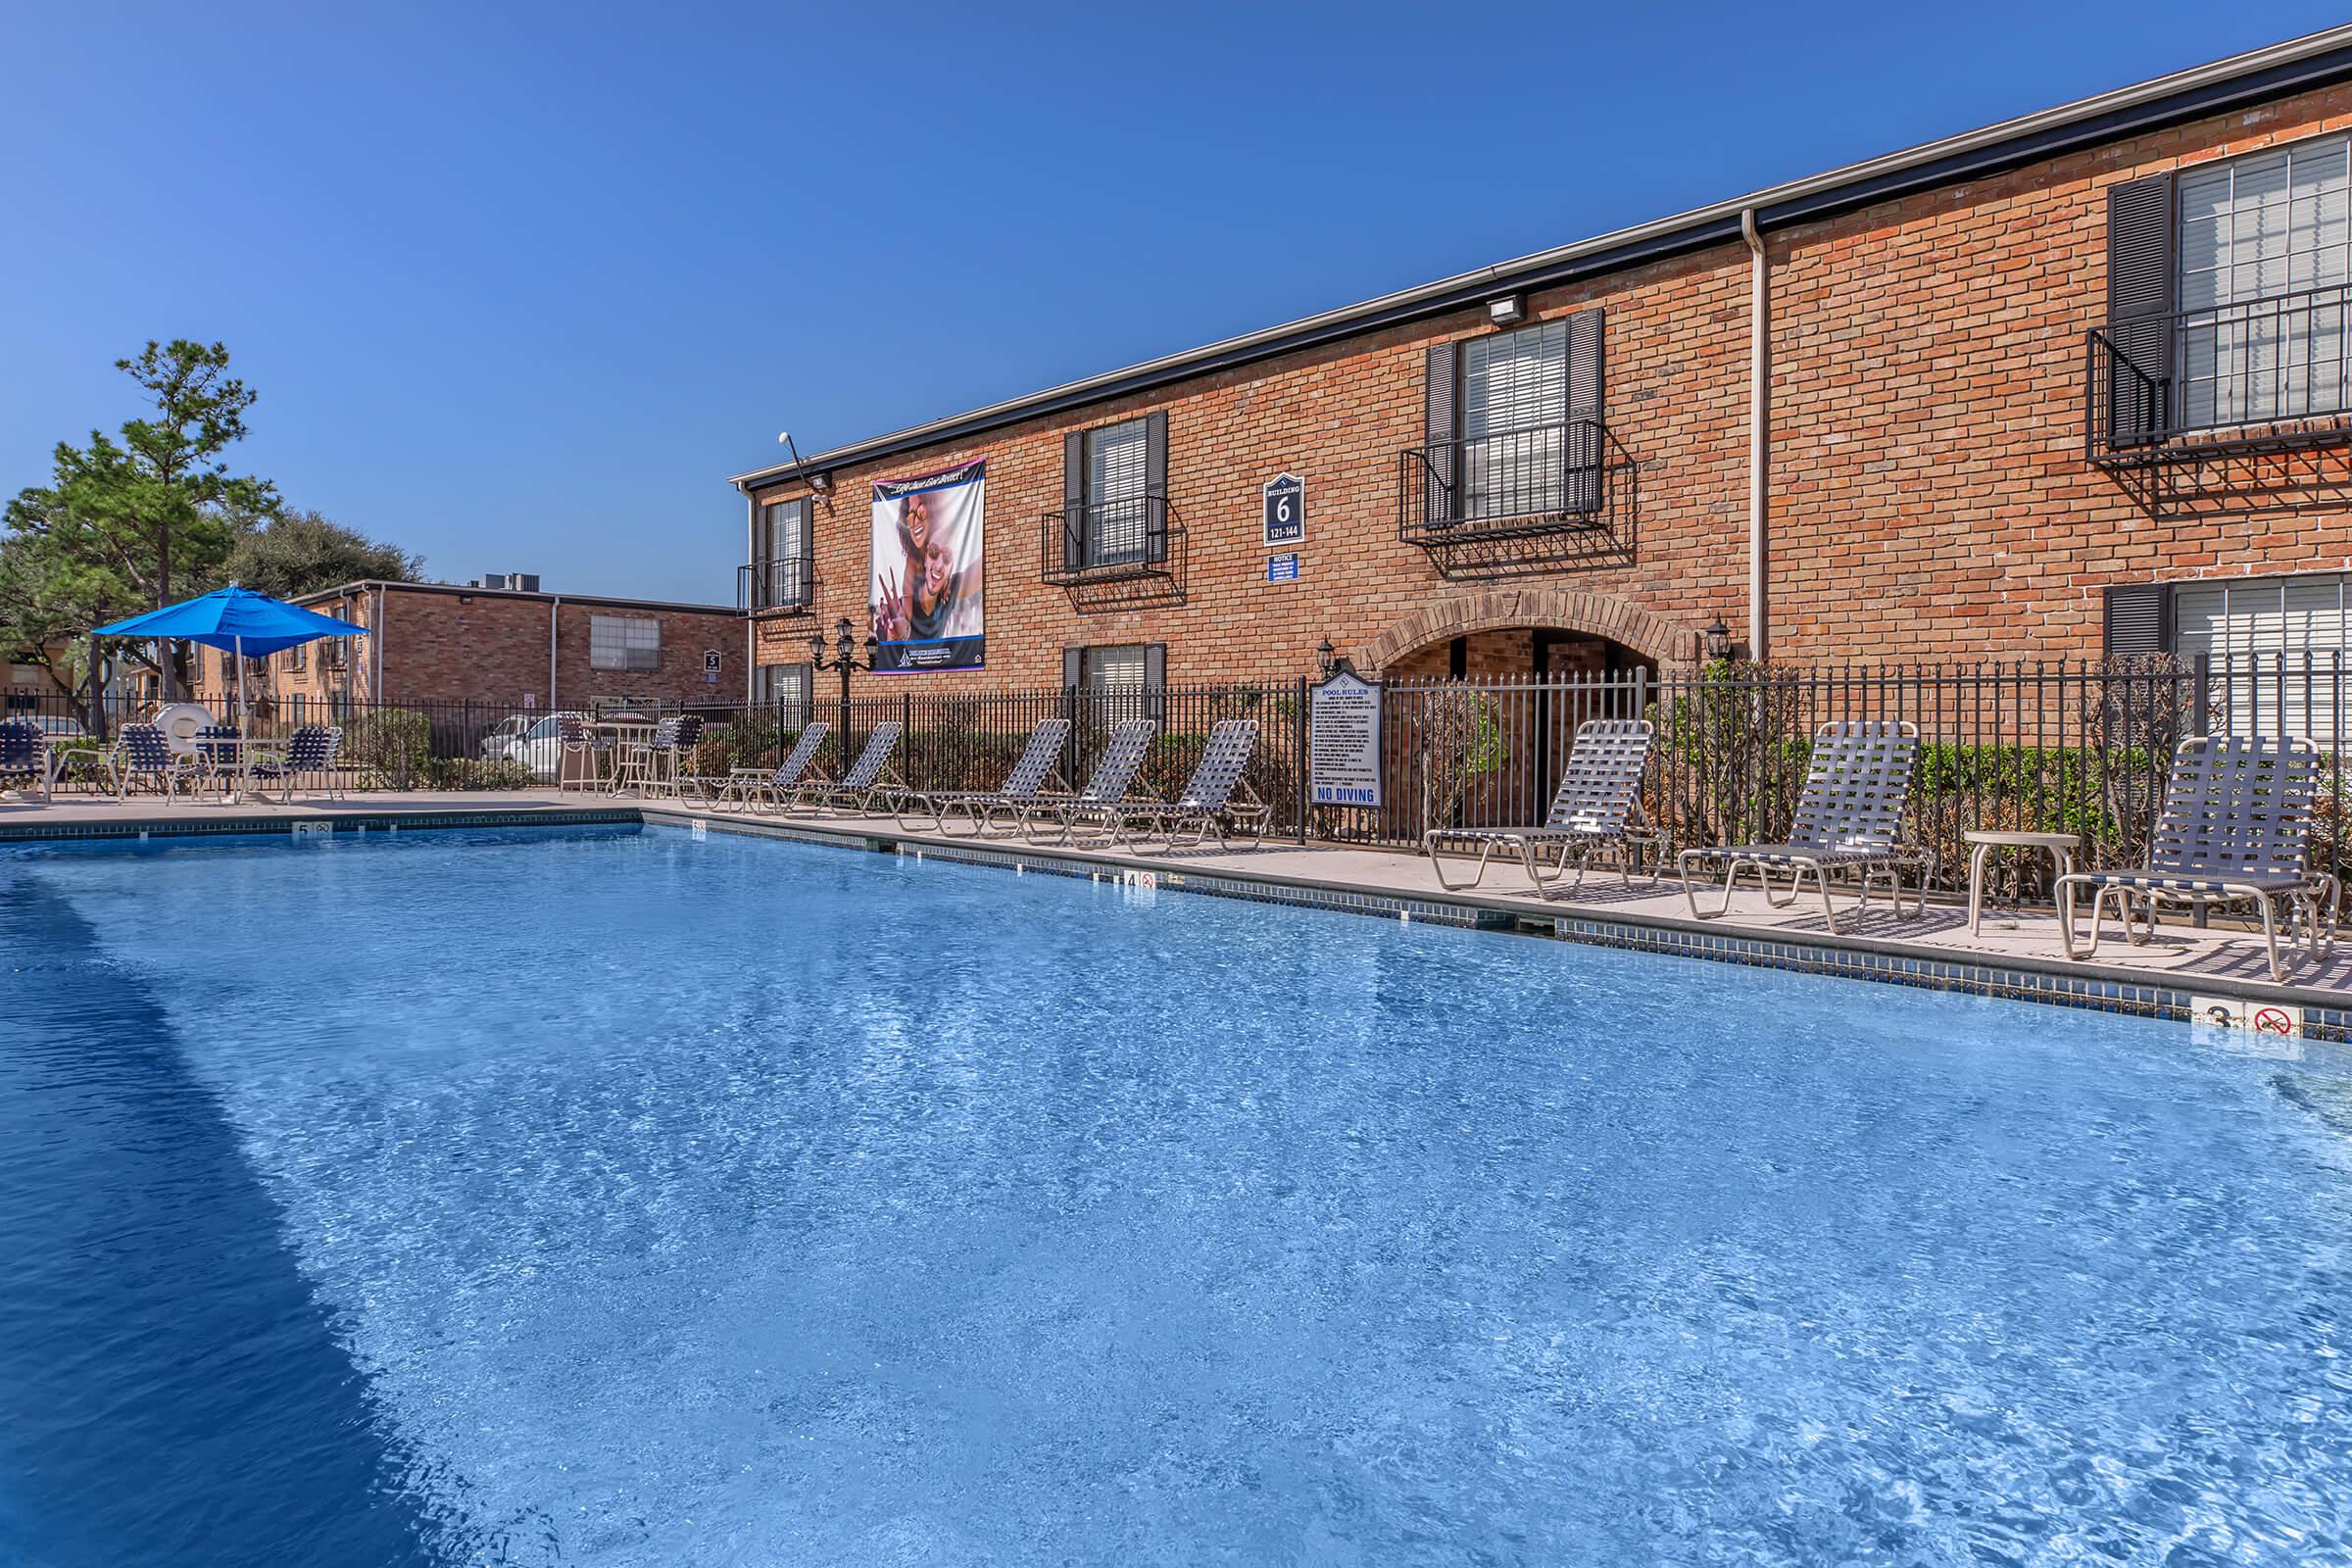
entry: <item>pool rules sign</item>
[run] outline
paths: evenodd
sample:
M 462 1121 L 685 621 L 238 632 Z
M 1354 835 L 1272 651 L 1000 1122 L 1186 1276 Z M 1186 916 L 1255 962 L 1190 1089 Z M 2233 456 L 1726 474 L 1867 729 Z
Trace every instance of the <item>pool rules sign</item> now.
M 1381 687 L 1344 668 L 1311 688 L 1309 738 L 1309 786 L 1312 805 L 1377 807 L 1383 805 L 1380 767 Z

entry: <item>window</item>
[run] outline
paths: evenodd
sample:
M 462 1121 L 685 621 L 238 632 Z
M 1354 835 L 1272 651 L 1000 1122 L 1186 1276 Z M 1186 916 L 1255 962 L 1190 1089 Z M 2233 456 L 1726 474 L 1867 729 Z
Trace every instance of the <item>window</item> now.
M 2189 429 L 2341 412 L 2348 408 L 2344 288 L 2352 279 L 2352 141 L 2333 136 L 2183 172 L 2178 176 L 2179 420 Z
M 287 650 L 287 663 L 290 671 L 299 672 L 306 668 L 307 644 L 296 644 Z
M 1147 467 L 1147 434 L 1145 421 L 1137 419 L 1085 434 L 1087 526 L 1086 543 L 1088 565 L 1141 560 L 1146 540 Z
M 805 498 L 761 505 L 755 532 L 755 591 L 751 609 L 798 608 L 809 604 L 811 596 L 811 516 L 809 500 Z
M 1462 355 L 1463 514 L 1469 517 L 1502 517 L 1563 510 L 1552 498 L 1559 492 L 1567 400 L 1567 321 L 1561 320 L 1465 342 Z
M 1149 654 L 1148 645 L 1116 645 L 1081 649 L 1080 684 L 1090 689 L 1111 692 L 1139 692 L 1147 689 Z
M 755 669 L 754 701 L 756 706 L 774 708 L 781 723 L 785 728 L 797 728 L 807 723 L 811 708 L 811 666 L 804 662 L 757 665 Z
M 590 664 L 593 669 L 651 671 L 660 669 L 661 624 L 657 617 L 596 614 L 591 616 Z
M 2208 656 L 2214 683 L 2209 699 L 2233 734 L 2296 734 L 2330 743 L 2335 737 L 2338 705 L 2336 670 L 2345 664 L 2349 576 L 2329 573 L 2172 584 L 2173 651 L 2185 661 Z M 2300 678 L 2308 666 L 2316 678 L 2308 685 Z M 2352 687 L 2342 697 L 2352 704 Z

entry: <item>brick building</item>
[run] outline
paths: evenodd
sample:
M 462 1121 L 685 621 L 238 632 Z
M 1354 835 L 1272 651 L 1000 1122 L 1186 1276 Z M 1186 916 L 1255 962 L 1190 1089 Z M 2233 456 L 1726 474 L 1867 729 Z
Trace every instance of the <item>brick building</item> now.
M 271 693 L 295 717 L 334 712 L 349 703 L 465 701 L 543 709 L 585 708 L 596 698 L 634 698 L 685 704 L 740 701 L 746 658 L 745 616 L 730 609 L 515 588 L 360 581 L 299 600 L 305 607 L 369 628 L 367 638 L 325 640 L 282 652 L 249 665 L 249 686 Z M 230 656 L 206 650 L 205 689 L 233 689 L 236 680 Z
M 1397 675 L 1580 669 L 1690 661 L 1719 620 L 1741 653 L 1791 662 L 2028 658 L 2344 643 L 2352 412 L 2345 317 L 2352 302 L 2352 28 L 2340 28 L 1740 198 L 735 477 L 751 513 L 740 602 L 754 616 L 754 697 L 802 691 L 811 630 L 868 618 L 869 484 L 987 460 L 985 669 L 858 678 L 933 690 L 1300 674 L 1326 637 L 1364 669 Z M 1267 543 L 1263 487 L 1286 474 L 1303 483 L 1304 537 Z

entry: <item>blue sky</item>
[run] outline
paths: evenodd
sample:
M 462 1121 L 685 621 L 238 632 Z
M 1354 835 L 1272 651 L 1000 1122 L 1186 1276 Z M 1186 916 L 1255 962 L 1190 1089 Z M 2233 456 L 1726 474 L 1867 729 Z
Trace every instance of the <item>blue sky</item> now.
M 2341 13 L 2324 4 L 1861 6 L 942 6 L 242 5 L 7 5 L 0 16 L 0 493 L 46 478 L 52 444 L 130 416 L 129 386 L 110 366 L 152 336 L 223 339 L 261 397 L 241 461 L 303 505 L 422 552 L 434 576 L 536 569 L 554 589 L 731 601 L 744 514 L 724 475 L 772 461 L 780 427 L 810 451 L 1591 234 L 2332 24 Z

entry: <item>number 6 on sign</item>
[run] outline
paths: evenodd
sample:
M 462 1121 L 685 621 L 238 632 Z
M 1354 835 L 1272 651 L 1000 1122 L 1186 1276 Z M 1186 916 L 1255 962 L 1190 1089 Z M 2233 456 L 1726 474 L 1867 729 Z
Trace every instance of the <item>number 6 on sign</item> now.
M 1305 513 L 1302 481 L 1296 475 L 1286 472 L 1262 485 L 1263 509 L 1263 544 L 1269 548 L 1299 543 L 1303 538 Z

